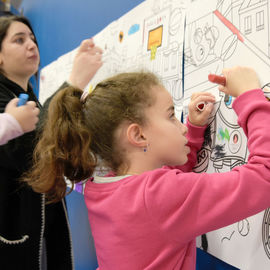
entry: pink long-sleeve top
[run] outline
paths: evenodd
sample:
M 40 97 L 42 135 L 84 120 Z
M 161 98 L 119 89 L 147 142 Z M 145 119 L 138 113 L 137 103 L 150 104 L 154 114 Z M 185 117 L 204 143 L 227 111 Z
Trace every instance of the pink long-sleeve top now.
M 6 144 L 9 140 L 13 139 L 23 134 L 25 134 L 24 133 L 20 125 L 16 119 L 11 115 L 7 113 L 1 113 L 0 116 L 0 145 Z
M 218 228 L 226 226 L 263 210 L 270 206 L 270 127 L 269 123 L 270 105 L 259 88 L 244 93 L 235 100 L 233 107 L 238 115 L 238 121 L 248 138 L 248 147 L 250 152 L 248 164 L 234 168 L 231 172 L 224 173 L 200 174 L 188 172 L 196 162 L 196 153 L 201 146 L 205 128 L 195 127 L 188 123 L 188 137 L 191 150 L 188 163 L 181 167 L 165 167 L 144 173 L 140 175 L 125 176 L 121 178 L 108 177 L 108 181 L 116 181 L 109 183 L 97 183 L 90 181 L 86 182 L 85 197 L 89 219 L 94 240 L 100 270 L 109 270 L 174 269 L 190 270 L 195 268 L 196 254 L 195 237 Z

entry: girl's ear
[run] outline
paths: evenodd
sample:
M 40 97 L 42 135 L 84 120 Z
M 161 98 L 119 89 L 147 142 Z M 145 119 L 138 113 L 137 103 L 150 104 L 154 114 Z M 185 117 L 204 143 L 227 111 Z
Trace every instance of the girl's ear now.
M 129 125 L 127 129 L 127 138 L 130 143 L 135 146 L 142 148 L 147 146 L 147 140 L 140 125 L 136 123 L 133 123 Z

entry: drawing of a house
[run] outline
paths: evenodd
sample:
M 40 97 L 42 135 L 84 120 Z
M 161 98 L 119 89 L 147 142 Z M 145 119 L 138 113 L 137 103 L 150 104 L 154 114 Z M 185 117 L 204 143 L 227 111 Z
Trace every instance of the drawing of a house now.
M 240 26 L 239 28 L 241 33 L 261 51 L 267 56 L 270 57 L 269 38 L 269 23 L 268 19 L 269 9 L 269 4 L 267 0 L 244 0 L 239 10 Z M 264 41 L 268 40 L 268 42 Z

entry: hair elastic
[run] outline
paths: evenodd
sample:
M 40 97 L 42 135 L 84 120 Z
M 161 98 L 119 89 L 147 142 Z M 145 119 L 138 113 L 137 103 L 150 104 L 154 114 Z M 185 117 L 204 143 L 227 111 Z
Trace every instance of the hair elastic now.
M 84 91 L 83 92 L 81 96 L 80 101 L 84 103 L 87 97 L 93 90 L 93 86 L 90 84 L 88 89 Z

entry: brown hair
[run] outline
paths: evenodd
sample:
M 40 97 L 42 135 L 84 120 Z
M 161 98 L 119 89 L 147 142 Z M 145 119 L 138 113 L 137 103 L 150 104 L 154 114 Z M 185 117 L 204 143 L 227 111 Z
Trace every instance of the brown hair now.
M 49 106 L 48 116 L 40 139 L 34 151 L 34 166 L 24 180 L 32 187 L 34 191 L 47 194 L 51 201 L 56 201 L 62 198 L 66 195 L 66 185 L 65 176 L 73 183 L 79 182 L 88 178 L 92 175 L 97 163 L 98 158 L 104 161 L 106 165 L 116 172 L 118 168 L 124 164 L 124 156 L 118 149 L 117 142 L 114 135 L 117 128 L 125 121 L 133 122 L 144 125 L 146 121 L 144 114 L 144 109 L 152 105 L 154 101 L 150 91 L 152 86 L 161 84 L 157 77 L 151 73 L 145 72 L 136 72 L 132 73 L 123 73 L 110 78 L 98 84 L 93 91 L 86 99 L 84 103 L 80 102 L 81 90 L 70 86 L 62 90 L 54 96 Z

